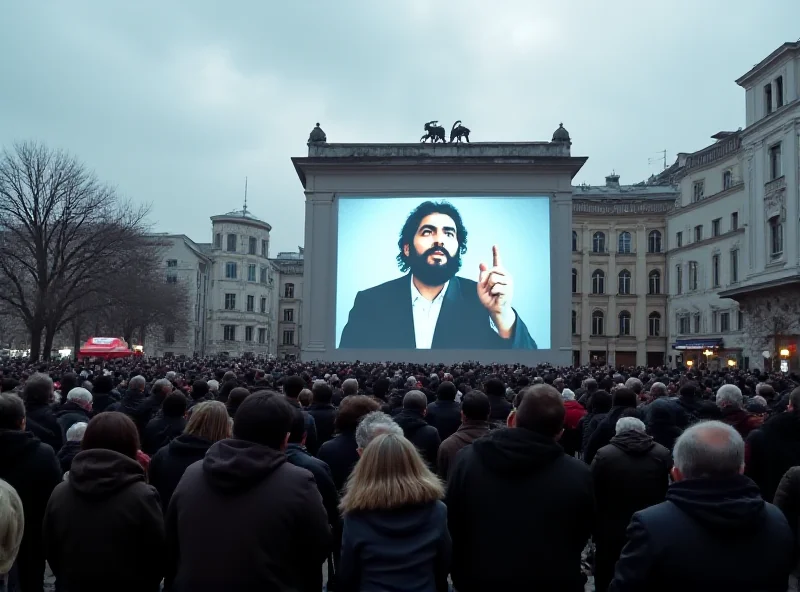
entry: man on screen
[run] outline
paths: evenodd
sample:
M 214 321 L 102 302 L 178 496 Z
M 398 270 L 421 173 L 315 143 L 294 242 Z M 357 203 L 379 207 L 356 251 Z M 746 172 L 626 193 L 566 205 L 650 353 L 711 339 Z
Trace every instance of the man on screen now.
M 467 232 L 458 211 L 451 203 L 426 201 L 410 213 L 399 235 L 397 262 L 404 276 L 358 293 L 341 336 L 339 348 L 383 349 L 537 349 L 523 321 L 512 307 L 513 277 L 503 266 L 499 248 L 494 245 L 492 267 L 480 263 L 477 281 L 456 276 L 467 248 Z

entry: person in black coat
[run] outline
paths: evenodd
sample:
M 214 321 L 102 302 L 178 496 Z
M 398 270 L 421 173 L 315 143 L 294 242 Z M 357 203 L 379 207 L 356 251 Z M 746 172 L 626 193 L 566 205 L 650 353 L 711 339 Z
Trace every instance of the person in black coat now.
M 635 512 L 664 501 L 669 481 L 669 473 L 672 466 L 672 458 L 669 450 L 655 442 L 645 431 L 645 424 L 639 419 L 632 416 L 619 419 L 616 425 L 616 434 L 609 443 L 598 451 L 591 465 L 597 512 L 597 520 L 593 538 L 596 548 L 594 572 L 596 590 L 607 590 L 614 574 L 614 568 L 625 542 L 625 532 L 632 516 Z
M 292 406 L 302 410 L 299 400 L 300 393 L 305 387 L 305 381 L 299 376 L 291 376 L 286 379 L 283 386 L 284 394 L 287 400 Z M 319 449 L 319 444 L 317 434 L 316 423 L 313 416 L 307 412 L 303 411 L 306 423 L 307 439 L 307 448 L 312 454 L 316 454 Z
M 508 420 L 512 427 L 496 429 L 459 452 L 449 476 L 445 501 L 448 509 L 448 524 L 453 543 L 452 582 L 458 592 L 477 592 L 509 590 L 550 590 L 562 592 L 580 592 L 584 591 L 585 577 L 581 570 L 581 554 L 592 531 L 594 519 L 594 499 L 590 469 L 584 462 L 566 455 L 557 440 L 563 428 L 565 410 L 560 393 L 550 385 L 537 385 L 522 390 L 519 406 Z
M 25 406 L 21 399 L 14 393 L 0 393 L 0 478 L 8 482 L 17 492 L 22 501 L 26 526 L 15 567 L 21 591 L 42 592 L 45 566 L 45 555 L 42 539 L 41 524 L 50 494 L 63 477 L 53 447 L 43 443 L 31 433 L 26 431 Z
M 64 441 L 62 429 L 51 406 L 53 402 L 53 381 L 47 374 L 35 373 L 29 377 L 25 384 L 23 394 L 26 410 L 26 417 L 30 422 L 29 429 L 43 442 L 51 446 L 55 452 L 60 449 Z
M 403 430 L 405 437 L 416 447 L 431 470 L 436 471 L 438 450 L 441 443 L 440 437 L 436 428 L 427 424 L 425 418 L 427 411 L 427 398 L 421 391 L 414 390 L 407 392 L 403 399 L 403 410 L 393 418 Z
M 498 427 L 504 427 L 514 406 L 506 398 L 506 391 L 505 384 L 499 378 L 492 378 L 484 383 L 484 392 L 489 398 L 491 411 L 489 421 Z
M 57 453 L 57 457 L 63 474 L 67 473 L 70 469 L 75 456 L 81 451 L 82 439 L 88 423 L 79 422 L 71 426 L 66 433 L 66 440 L 63 446 Z
M 224 404 L 225 404 L 230 418 L 233 419 L 239 406 L 251 393 L 247 388 L 242 387 L 238 387 L 231 389 Z
M 681 435 L 683 430 L 677 426 L 677 414 L 674 403 L 666 399 L 662 398 L 654 401 L 645 407 L 647 430 L 648 434 L 652 436 L 655 441 L 671 451 L 673 450 L 677 438 Z
M 591 435 L 610 410 L 612 403 L 611 395 L 606 390 L 594 390 L 589 396 L 584 399 L 587 403 L 587 414 L 581 418 L 578 425 L 580 434 L 581 450 L 579 451 L 583 454 L 587 447 Z
M 55 414 L 58 423 L 61 430 L 65 442 L 66 440 L 66 433 L 70 427 L 76 423 L 88 423 L 91 418 L 93 396 L 87 389 L 80 387 L 75 387 L 67 395 L 66 400 Z
M 191 399 L 186 406 L 190 409 L 199 403 L 205 401 L 210 400 L 210 394 L 209 396 L 210 389 L 208 383 L 204 380 L 197 380 L 193 382 L 191 392 Z
M 734 428 L 717 420 L 693 425 L 679 437 L 674 450 L 675 465 L 672 470 L 674 482 L 667 491 L 666 501 L 635 513 L 627 529 L 627 540 L 616 566 L 614 578 L 609 589 L 613 592 L 646 591 L 651 592 L 672 591 L 699 592 L 707 590 L 785 591 L 795 560 L 792 532 L 781 510 L 763 500 L 755 483 L 744 475 L 744 441 Z
M 314 418 L 318 447 L 332 438 L 335 430 L 335 423 L 337 411 L 332 404 L 333 391 L 329 385 L 322 381 L 316 381 L 312 387 L 312 404 L 308 407 L 307 412 Z
M 638 402 L 638 398 L 634 391 L 624 387 L 620 387 L 612 394 L 612 408 L 604 418 L 599 423 L 589 438 L 588 444 L 584 452 L 584 459 L 587 464 L 591 464 L 592 460 L 599 449 L 607 445 L 614 436 L 616 423 L 624 413 L 630 413 L 635 412 Z
M 428 405 L 426 417 L 428 424 L 434 427 L 438 430 L 440 440 L 443 441 L 457 431 L 461 424 L 461 405 L 455 401 L 457 390 L 453 382 L 445 381 L 438 386 L 436 397 L 436 401 Z
M 144 430 L 142 438 L 142 451 L 151 457 L 160 449 L 184 432 L 186 425 L 185 415 L 187 410 L 187 398 L 179 391 L 174 391 L 165 397 L 162 407 L 162 414 L 150 420 Z
M 104 374 L 97 377 L 93 382 L 92 396 L 93 394 L 92 407 L 93 416 L 107 410 L 108 408 L 119 400 L 114 391 L 114 383 L 112 377 Z

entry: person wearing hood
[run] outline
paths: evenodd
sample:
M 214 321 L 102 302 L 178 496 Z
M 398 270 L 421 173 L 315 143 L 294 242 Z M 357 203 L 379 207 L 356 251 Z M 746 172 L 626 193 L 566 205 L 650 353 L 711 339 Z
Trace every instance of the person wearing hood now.
M 44 443 L 50 445 L 55 452 L 60 449 L 63 444 L 63 433 L 52 407 L 53 399 L 53 380 L 45 373 L 35 373 L 28 378 L 23 389 L 23 398 L 25 402 L 25 412 L 29 430 Z
M 580 451 L 581 447 L 580 420 L 587 414 L 587 410 L 575 399 L 575 393 L 570 389 L 564 388 L 560 391 L 564 404 L 565 410 L 564 433 L 559 441 L 567 454 L 573 456 Z
M 435 470 L 438 451 L 441 441 L 438 430 L 426 422 L 428 400 L 425 394 L 418 390 L 411 390 L 403 397 L 403 410 L 393 418 L 403 430 L 405 436 L 420 452 L 430 469 Z
M 525 388 L 518 396 L 519 406 L 508 418 L 508 427 L 494 430 L 460 452 L 449 477 L 445 502 L 448 508 L 448 524 L 453 542 L 452 578 L 454 587 L 460 592 L 483 592 L 489 590 L 557 590 L 561 592 L 583 592 L 586 579 L 581 569 L 581 554 L 592 531 L 594 519 L 594 498 L 590 468 L 580 460 L 567 456 L 558 441 L 563 429 L 565 411 L 562 397 L 554 387 L 543 384 Z
M 442 442 L 437 453 L 437 474 L 446 482 L 457 455 L 462 449 L 470 445 L 476 440 L 488 434 L 492 427 L 489 422 L 490 410 L 490 404 L 488 396 L 480 391 L 474 390 L 464 395 L 461 405 L 461 418 L 462 422 L 456 432 Z M 442 384 L 453 384 L 446 382 Z
M 672 459 L 670 451 L 656 442 L 646 433 L 645 424 L 637 417 L 622 417 L 616 422 L 616 434 L 609 443 L 597 452 L 591 466 L 596 503 L 597 517 L 593 537 L 596 547 L 594 570 L 596 590 L 607 590 L 614 574 L 614 568 L 625 542 L 625 532 L 632 516 L 635 512 L 664 501 L 668 485 Z
M 732 427 L 720 421 L 708 421 L 692 425 L 679 437 L 674 450 L 674 466 L 671 471 L 674 482 L 667 490 L 666 501 L 635 513 L 627 529 L 627 542 L 623 549 L 609 590 L 613 592 L 643 591 L 656 592 L 666 591 L 699 592 L 708 590 L 785 592 L 794 562 L 793 536 L 786 519 L 778 508 L 763 500 L 755 483 L 744 475 L 744 443 L 739 433 Z
M 87 423 L 91 420 L 93 395 L 86 389 L 81 387 L 76 387 L 69 391 L 66 400 L 55 415 L 65 442 L 66 442 L 66 433 L 70 427 L 76 423 Z
M 142 451 L 151 457 L 160 449 L 184 432 L 186 425 L 187 399 L 181 391 L 174 391 L 165 397 L 161 410 L 161 414 L 155 417 L 148 422 L 143 432 L 142 439 Z
M 172 592 L 249 592 L 253 590 L 293 590 L 299 592 L 320 592 L 315 586 L 324 561 L 331 550 L 331 533 L 322 499 L 311 473 L 288 462 L 285 452 L 291 428 L 293 408 L 280 394 L 264 391 L 249 396 L 240 406 L 234 419 L 233 438 L 221 440 L 210 447 L 202 461 L 189 466 L 174 492 L 167 511 L 166 524 L 168 547 L 165 587 Z
M 70 469 L 75 456 L 81 451 L 81 444 L 86 428 L 88 424 L 84 422 L 79 422 L 72 425 L 66 432 L 66 441 L 57 454 L 58 459 L 61 467 L 62 473 L 66 475 Z
M 665 447 L 671 452 L 674 448 L 675 443 L 678 437 L 682 434 L 683 430 L 677 426 L 676 415 L 676 407 L 673 402 L 665 398 L 657 398 L 645 407 L 645 411 L 647 420 L 647 433 L 652 436 L 655 442 Z
M 40 525 L 51 493 L 61 480 L 61 471 L 53 449 L 26 430 L 25 405 L 20 397 L 10 392 L 2 392 L 0 396 L 0 478 L 8 482 L 16 491 L 22 501 L 25 520 L 29 528 L 25 528 L 22 541 L 14 568 L 21 590 L 39 592 L 43 591 L 45 560 L 41 529 L 33 525 Z
M 341 558 L 337 575 L 337 591 L 352 592 L 375 590 L 414 592 L 448 592 L 447 578 L 451 555 L 451 541 L 447 526 L 447 507 L 440 501 L 444 494 L 442 483 L 428 468 L 411 442 L 401 435 L 389 432 L 378 435 L 367 445 L 347 484 L 340 506 L 344 519 Z
M 591 464 L 595 455 L 599 449 L 607 445 L 614 436 L 616 423 L 621 416 L 629 410 L 634 410 L 637 408 L 638 398 L 634 391 L 625 387 L 618 387 L 612 395 L 612 406 L 610 410 L 598 425 L 589 438 L 588 443 L 584 452 L 584 459 L 587 464 Z
M 462 421 L 461 404 L 455 401 L 458 390 L 452 382 L 446 381 L 440 384 L 437 389 L 435 402 L 428 404 L 426 418 L 428 424 L 436 428 L 442 441 L 454 434 L 458 429 Z
M 195 406 L 183 432 L 157 451 L 150 461 L 148 472 L 150 483 L 157 489 L 165 514 L 173 493 L 185 471 L 192 464 L 203 459 L 208 449 L 216 442 L 230 437 L 231 429 L 231 422 L 224 404 L 218 401 L 206 401 Z M 173 392 L 167 399 L 177 394 Z
M 137 429 L 130 417 L 118 412 L 103 412 L 89 421 L 82 443 L 82 451 L 74 458 L 68 478 L 55 488 L 47 505 L 42 528 L 47 561 L 60 586 L 69 591 L 111 589 L 124 592 L 157 592 L 163 575 L 163 561 L 165 550 L 164 519 L 156 489 L 146 483 L 145 471 L 136 459 L 139 446 Z

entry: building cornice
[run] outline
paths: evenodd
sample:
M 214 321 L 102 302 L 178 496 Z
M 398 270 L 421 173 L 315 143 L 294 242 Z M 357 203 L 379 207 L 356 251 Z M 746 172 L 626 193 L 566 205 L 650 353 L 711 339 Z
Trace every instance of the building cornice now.
M 742 181 L 729 188 L 712 195 L 697 202 L 691 203 L 685 206 L 674 207 L 667 215 L 668 218 L 673 218 L 683 213 L 690 212 L 699 208 L 707 204 L 715 202 L 734 194 L 744 189 L 745 183 Z
M 795 42 L 787 42 L 783 44 L 754 66 L 747 72 L 736 80 L 736 84 L 745 88 L 755 79 L 759 77 L 767 70 L 773 67 L 780 61 L 789 55 L 800 51 L 800 41 Z
M 693 242 L 683 246 L 667 250 L 668 255 L 683 253 L 685 253 L 695 248 L 707 246 L 739 234 L 744 234 L 745 230 L 744 226 L 738 229 L 707 238 L 700 241 Z

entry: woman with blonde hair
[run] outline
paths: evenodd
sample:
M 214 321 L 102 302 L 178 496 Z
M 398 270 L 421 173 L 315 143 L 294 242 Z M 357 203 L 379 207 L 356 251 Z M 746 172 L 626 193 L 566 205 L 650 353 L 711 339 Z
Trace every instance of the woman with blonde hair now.
M 17 579 L 11 572 L 21 544 L 25 524 L 23 508 L 21 500 L 15 489 L 5 481 L 0 478 L 0 592 L 16 589 Z
M 216 442 L 230 437 L 232 423 L 225 405 L 218 401 L 203 401 L 192 407 L 189 419 L 183 433 L 158 451 L 150 461 L 149 472 L 150 482 L 159 492 L 164 512 L 166 511 L 173 493 L 186 469 L 195 462 L 203 459 L 209 447 Z
M 344 592 L 368 591 L 395 592 L 448 592 L 447 577 L 450 565 L 451 542 L 447 527 L 447 509 L 441 500 L 444 494 L 442 483 L 428 468 L 416 449 L 404 436 L 386 432 L 374 438 L 367 446 L 347 482 L 345 493 L 340 505 L 344 518 L 341 558 L 337 579 L 338 589 Z

